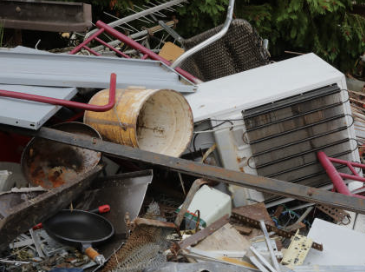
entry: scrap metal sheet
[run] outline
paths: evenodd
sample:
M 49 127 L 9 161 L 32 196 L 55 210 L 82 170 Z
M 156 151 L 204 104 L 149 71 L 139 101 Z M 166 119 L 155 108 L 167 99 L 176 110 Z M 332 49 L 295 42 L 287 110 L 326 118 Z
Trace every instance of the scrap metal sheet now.
M 23 100 L 3 97 L 0 97 L 0 123 L 36 130 L 40 127 L 62 107 L 48 104 Z M 10 91 L 21 92 L 29 94 L 34 94 L 56 98 L 70 100 L 77 92 L 76 88 L 41 87 L 18 85 L 6 85 L 0 84 L 0 89 Z
M 13 125 L 30 129 L 37 129 L 40 127 L 62 107 L 48 104 L 23 100 L 3 97 L 0 97 L 0 123 L 5 124 Z M 41 87 L 18 85 L 4 85 L 0 84 L 0 89 L 3 90 L 13 91 L 46 96 L 56 98 L 70 100 L 77 92 L 76 88 L 63 88 Z
M 117 88 L 125 88 L 131 86 L 141 86 L 154 89 L 172 89 L 181 92 L 195 92 L 196 86 L 192 83 L 184 78 L 171 68 L 158 61 L 134 59 L 128 59 L 108 57 L 102 57 L 60 54 L 45 54 L 36 52 L 32 53 L 24 53 L 8 51 L 0 51 L 0 83 L 5 84 L 19 84 L 39 86 L 73 87 L 96 88 L 109 88 L 110 73 L 117 73 Z

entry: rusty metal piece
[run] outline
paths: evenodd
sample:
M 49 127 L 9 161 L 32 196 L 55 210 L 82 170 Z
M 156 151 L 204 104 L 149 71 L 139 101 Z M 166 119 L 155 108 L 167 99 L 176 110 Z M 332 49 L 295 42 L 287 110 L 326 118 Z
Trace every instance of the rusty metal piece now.
M 335 220 L 336 223 L 340 223 L 344 225 L 348 225 L 351 221 L 351 217 L 349 213 L 348 213 L 342 209 L 332 207 L 325 205 L 317 205 L 316 208 L 317 208 Z
M 255 204 L 234 208 L 233 210 L 237 213 L 250 218 L 254 219 L 258 221 L 261 219 L 264 219 L 265 223 L 270 225 L 275 226 L 274 222 L 273 221 L 268 213 L 264 203 L 255 203 Z M 247 239 L 251 239 L 259 235 L 262 235 L 262 231 L 258 228 L 256 229 L 252 229 L 251 233 L 250 234 L 249 233 Z M 231 223 L 236 226 L 237 225 L 242 226 L 242 224 L 241 224 L 236 221 L 235 223 L 234 219 L 231 219 Z M 278 241 L 278 247 L 282 248 L 282 244 L 281 241 Z
M 284 207 L 283 205 L 279 205 L 276 209 L 273 215 L 274 218 L 279 218 L 283 211 L 284 211 Z
M 229 215 L 227 214 L 222 217 L 202 230 L 187 238 L 183 240 L 178 243 L 177 244 L 177 249 L 182 250 L 180 249 L 185 249 L 189 246 L 193 245 L 204 239 L 222 227 L 229 222 Z
M 133 230 L 134 229 L 138 226 L 144 225 L 149 226 L 151 226 L 163 228 L 170 228 L 174 229 L 178 231 L 178 229 L 176 225 L 174 223 L 161 221 L 152 219 L 142 218 L 136 218 L 131 222 L 131 226 Z
M 257 220 L 238 214 L 232 211 L 232 218 L 237 220 L 241 222 L 249 225 L 258 229 L 260 229 L 260 222 Z M 287 238 L 291 238 L 294 234 L 290 232 L 285 231 L 274 226 L 267 224 L 265 224 L 266 227 L 269 232 L 273 231 L 274 232 L 278 235 Z M 312 247 L 320 251 L 323 251 L 323 245 L 313 242 L 313 243 Z
M 0 3 L 0 23 L 4 28 L 22 29 L 46 31 L 56 32 L 77 31 L 83 32 L 92 26 L 92 22 L 91 5 L 87 4 L 70 2 L 39 1 L 9 0 L 2 0 Z
M 266 224 L 268 224 L 272 226 L 276 226 L 274 222 L 267 211 L 264 203 L 255 203 L 255 204 L 234 208 L 233 210 L 239 214 L 255 219 L 258 221 L 261 219 L 264 219 Z M 247 239 L 251 239 L 258 236 L 263 234 L 261 230 L 262 229 L 255 228 L 257 229 L 252 228 L 251 232 L 247 235 Z M 241 226 L 242 228 L 242 223 L 240 223 L 231 218 L 231 223 L 235 226 Z M 277 241 L 278 247 L 281 249 L 282 245 L 281 241 Z
M 202 179 L 198 179 L 196 180 L 195 180 L 190 189 L 180 210 L 175 220 L 175 225 L 179 227 L 180 227 L 181 224 L 188 209 L 192 201 L 194 196 L 199 189 L 203 184 L 207 184 L 208 182 Z
M 232 219 L 236 220 L 243 223 L 258 229 L 260 228 L 258 220 L 252 219 L 248 217 L 232 212 L 232 216 L 231 214 Z M 293 237 L 292 236 L 292 234 L 283 230 L 279 229 L 274 226 L 267 224 L 266 223 L 266 227 L 270 233 L 272 231 L 274 232 L 280 236 L 287 238 Z
M 238 207 L 233 209 L 232 212 L 258 221 L 260 220 L 264 220 L 265 224 L 273 226 L 275 226 L 275 224 L 267 211 L 265 204 L 262 202 L 254 204 Z
M 298 230 L 306 228 L 306 225 L 305 224 L 301 222 L 296 222 L 298 223 L 295 223 L 289 226 L 285 227 L 285 231 L 290 232 L 296 232 Z
M 101 158 L 101 153 L 90 150 L 72 146 L 67 144 L 57 143 L 47 140 L 39 138 L 33 138 L 28 144 L 23 153 L 21 161 L 23 173 L 27 181 L 28 181 L 35 186 L 40 186 L 46 189 L 56 188 L 66 183 L 71 180 L 74 180 L 78 175 L 89 171 L 99 163 Z M 75 122 L 58 124 L 54 127 L 61 130 L 77 134 L 86 135 L 93 137 L 101 138 L 98 132 L 91 127 L 82 123 Z
M 198 163 L 191 161 L 158 154 L 96 139 L 94 144 L 91 140 L 91 137 L 73 134 L 49 128 L 43 127 L 37 131 L 33 131 L 12 126 L 2 125 L 0 130 L 43 138 L 93 150 L 98 151 L 110 156 L 136 161 L 169 169 L 170 170 L 188 174 L 192 176 L 201 177 L 211 180 L 244 187 L 308 202 L 328 205 L 364 214 L 365 212 L 365 200 L 302 185 L 254 175 Z
M 252 233 L 252 228 L 251 228 L 244 226 L 234 225 L 234 228 L 242 234 L 244 235 L 248 235 Z
M 48 191 L 30 200 L 26 200 L 18 205 L 11 207 L 6 214 L 1 215 L 5 218 L 0 219 L 0 249 L 7 247 L 10 242 L 17 236 L 32 227 L 52 216 L 55 214 L 66 205 L 70 203 L 86 189 L 97 176 L 103 167 L 98 165 L 87 173 L 82 173 L 72 180 L 62 186 Z

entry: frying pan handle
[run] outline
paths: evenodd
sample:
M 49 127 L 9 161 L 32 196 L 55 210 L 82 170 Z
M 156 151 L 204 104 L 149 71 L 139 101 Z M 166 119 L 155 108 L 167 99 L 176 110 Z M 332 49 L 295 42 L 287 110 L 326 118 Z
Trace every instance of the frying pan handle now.
M 100 206 L 97 208 L 90 210 L 89 211 L 89 212 L 94 213 L 100 213 L 98 214 L 106 213 L 110 211 L 110 206 L 108 205 L 103 205 L 101 206 Z
M 43 228 L 43 224 L 41 223 L 38 224 L 32 227 L 33 231 L 34 230 L 42 229 Z
M 95 262 L 100 265 L 103 265 L 105 262 L 106 261 L 104 256 L 103 255 L 98 253 L 95 249 L 90 246 L 85 249 L 85 254 L 91 259 Z

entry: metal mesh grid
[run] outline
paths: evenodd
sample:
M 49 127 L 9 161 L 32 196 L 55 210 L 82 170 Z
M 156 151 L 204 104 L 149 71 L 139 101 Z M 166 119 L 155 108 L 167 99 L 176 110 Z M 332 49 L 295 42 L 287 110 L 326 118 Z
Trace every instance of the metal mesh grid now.
M 269 53 L 262 45 L 263 41 L 254 28 L 246 21 L 242 19 L 234 19 L 231 24 L 228 31 L 224 37 L 188 58 L 182 65 L 181 68 L 187 71 L 203 81 L 207 81 L 222 77 L 268 64 L 269 60 Z M 186 50 L 191 48 L 219 32 L 222 27 L 222 25 L 183 41 L 183 44 Z
M 134 230 L 124 246 L 112 256 L 103 269 L 102 272 L 137 272 L 142 271 L 147 268 L 157 268 L 165 264 L 166 259 L 163 253 L 169 246 L 169 242 L 165 238 L 172 230 L 164 229 L 159 227 L 143 225 L 139 225 Z M 153 202 L 149 207 L 148 211 L 144 217 L 151 219 L 159 219 L 160 210 L 157 204 Z

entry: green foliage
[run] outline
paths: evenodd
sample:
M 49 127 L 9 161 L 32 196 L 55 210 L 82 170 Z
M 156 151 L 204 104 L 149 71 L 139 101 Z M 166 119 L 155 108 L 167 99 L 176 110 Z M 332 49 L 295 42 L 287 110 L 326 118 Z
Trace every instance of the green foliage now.
M 349 71 L 352 66 L 355 62 L 355 59 L 365 51 L 365 18 L 352 13 L 353 7 L 353 1 L 345 0 L 286 0 L 276 1 L 273 0 L 269 1 L 250 1 L 243 5 L 238 4 L 236 7 L 239 17 L 247 19 L 258 31 L 262 37 L 270 39 L 270 50 L 273 56 L 282 56 L 285 50 L 303 52 L 314 52 L 343 71 Z
M 352 67 L 359 55 L 363 54 L 365 50 L 365 18 L 352 13 L 354 1 L 348 0 L 265 0 L 236 0 L 235 7 L 235 16 L 249 21 L 258 31 L 260 35 L 270 40 L 270 51 L 274 57 L 282 57 L 285 51 L 314 52 L 343 71 L 349 71 Z M 228 0 L 193 0 L 178 10 L 178 17 L 181 21 L 178 27 L 178 32 L 186 38 L 197 34 L 224 22 Z M 355 1 L 359 3 L 365 1 Z
M 186 4 L 182 7 L 177 9 L 177 13 L 179 21 L 179 23 L 177 26 L 177 30 L 183 37 L 187 38 L 212 28 L 224 22 L 227 7 L 229 0 L 192 0 Z
M 257 30 L 259 35 L 270 40 L 270 51 L 273 57 L 281 58 L 285 50 L 305 53 L 314 52 L 340 69 L 345 72 L 350 70 L 358 56 L 365 52 L 365 18 L 353 13 L 354 1 L 349 0 L 236 0 L 234 13 L 236 18 L 242 18 L 248 20 Z M 226 11 L 229 0 L 191 0 L 182 7 L 177 8 L 176 16 L 179 21 L 176 31 L 184 38 L 188 38 L 223 23 L 226 17 Z M 130 14 L 129 8 L 133 9 L 134 4 L 139 6 L 151 2 L 156 3 L 155 0 L 77 0 L 93 4 L 94 19 L 113 20 L 109 17 L 101 17 L 103 11 L 110 12 L 120 17 Z M 355 2 L 364 4 L 365 0 Z

